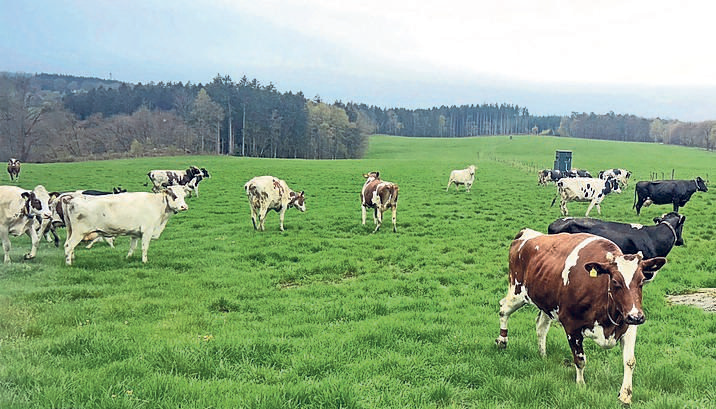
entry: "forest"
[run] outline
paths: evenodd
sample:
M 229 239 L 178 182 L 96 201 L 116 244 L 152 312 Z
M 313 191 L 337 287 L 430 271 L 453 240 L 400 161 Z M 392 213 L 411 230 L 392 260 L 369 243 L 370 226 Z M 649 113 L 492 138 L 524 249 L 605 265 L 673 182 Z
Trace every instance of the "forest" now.
M 505 103 L 434 107 L 426 109 L 385 108 L 354 102 L 323 102 L 319 95 L 309 99 L 300 92 L 281 92 L 271 83 L 265 84 L 243 77 L 237 82 L 227 75 L 218 75 L 205 84 L 163 82 L 143 84 L 132 84 L 116 81 L 67 75 L 0 73 L 0 161 L 14 156 L 22 161 L 49 162 L 112 158 L 191 154 L 208 154 L 279 158 L 327 159 L 361 158 L 366 148 L 368 136 L 375 133 L 416 137 L 457 137 L 511 134 L 541 134 L 596 139 L 666 143 L 713 149 L 716 144 L 716 121 L 693 123 L 609 113 L 600 115 L 573 112 L 570 116 L 532 116 L 527 108 Z

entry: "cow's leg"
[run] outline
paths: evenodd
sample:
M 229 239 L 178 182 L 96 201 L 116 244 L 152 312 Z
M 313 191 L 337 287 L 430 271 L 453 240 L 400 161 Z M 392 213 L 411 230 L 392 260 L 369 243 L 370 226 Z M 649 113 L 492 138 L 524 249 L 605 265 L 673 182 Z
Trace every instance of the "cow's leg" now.
M 198 183 L 194 188 L 194 190 L 193 188 L 196 197 L 198 198 L 199 194 L 198 196 Z
M 361 215 L 362 225 L 365 225 L 366 219 L 366 207 L 361 204 Z
M 134 236 L 130 236 L 130 241 L 129 250 L 127 256 L 127 258 L 130 258 L 133 254 L 136 248 L 139 238 Z
M 142 263 L 147 263 L 148 259 L 147 255 L 149 246 L 153 235 L 153 231 L 147 231 L 142 234 L 141 240 L 142 242 Z
M 114 248 L 114 238 L 112 237 L 106 237 L 108 238 L 104 238 L 104 239 L 110 247 L 110 248 Z
M 560 207 L 561 213 L 563 216 L 567 216 L 568 214 L 568 210 L 566 204 L 567 203 L 566 200 L 561 200 L 560 203 Z
M 257 213 L 256 208 L 252 205 L 250 206 L 251 210 L 251 217 L 253 226 L 255 230 L 258 229 L 257 222 L 256 217 L 257 219 Z
M 588 217 L 590 212 L 595 205 L 595 201 L 591 201 L 586 212 L 585 217 Z M 598 210 L 599 210 L 598 204 L 597 206 Z M 601 214 L 600 211 L 599 214 Z
M 9 254 L 11 249 L 11 245 L 9 237 L 9 233 L 7 230 L 3 229 L 0 233 L 0 238 L 2 241 L 3 248 L 4 252 L 4 263 L 8 265 L 11 261 Z
M 544 311 L 540 311 L 537 317 L 536 322 L 536 330 L 538 341 L 538 346 L 539 352 L 541 356 L 546 356 L 546 339 L 552 320 Z
M 76 235 L 68 234 L 64 246 L 65 250 L 66 262 L 67 265 L 71 265 L 74 259 L 74 250 L 77 245 L 82 241 L 83 235 Z
M 269 209 L 262 206 L 259 211 L 259 230 L 264 231 L 265 229 L 265 220 L 268 210 Z
M 51 234 L 53 237 L 52 241 L 53 241 L 56 248 L 59 247 L 59 237 L 56 232 L 56 230 L 54 226 L 50 225 L 50 226 L 47 233 L 46 234 L 46 239 Z
M 508 339 L 508 327 L 507 327 L 509 316 L 527 303 L 525 296 L 525 291 L 523 286 L 519 286 L 519 291 L 516 285 L 510 284 L 507 295 L 502 299 L 500 301 L 500 308 L 499 312 L 500 322 L 500 332 L 499 336 L 495 341 L 500 348 L 506 348 Z
M 284 217 L 286 210 L 285 206 L 284 208 L 281 209 L 279 213 L 280 223 L 280 230 L 283 231 L 284 231 Z
M 91 240 L 89 244 L 84 247 L 87 249 L 91 249 L 92 247 L 95 243 L 103 240 L 103 237 L 98 235 L 98 236 Z
M 382 223 L 383 215 L 383 209 L 380 209 L 376 208 L 374 214 L 375 221 L 376 225 L 374 232 L 374 233 L 378 231 Z
M 630 404 L 632 396 L 632 380 L 633 372 L 636 362 L 634 353 L 637 330 L 637 325 L 630 325 L 624 335 L 622 336 L 621 341 L 623 352 L 624 376 L 618 399 L 625 404 Z
M 679 206 L 679 202 L 678 201 L 674 201 L 673 204 L 673 211 L 678 213 Z
M 470 192 L 472 184 L 471 183 L 467 183 L 465 185 L 466 187 L 466 191 L 469 192 Z
M 35 258 L 37 250 L 38 245 L 40 240 L 40 236 L 38 236 L 37 231 L 31 226 L 27 228 L 26 233 L 31 239 L 31 247 L 30 252 L 24 255 L 24 259 L 26 260 Z
M 568 335 L 568 339 L 573 355 L 574 362 L 576 370 L 576 384 L 585 384 L 584 377 L 584 368 L 586 364 L 586 358 L 584 354 L 583 347 L 583 336 L 580 332 L 576 332 Z
M 450 191 L 449 190 L 449 188 L 453 182 L 453 181 L 454 180 L 450 179 L 447 185 L 446 192 Z
M 396 205 L 392 207 L 392 216 L 393 232 L 397 233 L 397 203 Z
M 637 215 L 640 215 L 640 209 L 642 208 L 644 201 L 642 197 L 640 196 L 639 196 L 636 203 L 635 202 L 635 207 Z

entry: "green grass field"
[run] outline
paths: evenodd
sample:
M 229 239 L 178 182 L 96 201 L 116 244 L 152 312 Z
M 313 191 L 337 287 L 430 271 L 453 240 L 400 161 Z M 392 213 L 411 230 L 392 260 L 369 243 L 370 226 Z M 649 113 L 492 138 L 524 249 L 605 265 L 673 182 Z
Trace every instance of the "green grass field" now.
M 573 165 L 596 172 L 602 168 L 627 167 L 635 176 L 625 194 L 608 196 L 602 204 L 602 219 L 650 224 L 653 217 L 671 211 L 670 206 L 648 206 L 638 218 L 632 208 L 635 180 L 646 180 L 653 171 L 682 178 L 716 176 L 714 153 L 672 146 L 527 136 L 454 139 L 417 139 L 374 136 L 366 159 L 338 161 L 277 160 L 212 157 L 145 158 L 99 162 L 23 165 L 20 185 L 29 189 L 39 182 L 51 190 L 127 188 L 146 191 L 147 170 L 181 168 L 193 163 L 209 169 L 213 177 L 200 185 L 200 197 L 188 199 L 189 211 L 173 216 L 161 238 L 149 247 L 149 263 L 142 265 L 139 254 L 125 260 L 129 238 L 118 238 L 114 251 L 101 242 L 89 251 L 78 245 L 75 266 L 64 266 L 64 252 L 43 241 L 35 260 L 21 261 L 30 246 L 27 237 L 12 240 L 12 265 L 0 266 L 0 408 L 458 408 L 619 408 L 617 397 L 623 374 L 621 348 L 605 350 L 586 340 L 586 386 L 577 387 L 570 349 L 561 326 L 553 325 L 548 335 L 546 359 L 538 355 L 534 321 L 537 309 L 527 306 L 511 316 L 509 348 L 499 351 L 493 342 L 499 332 L 498 303 L 507 289 L 507 253 L 512 238 L 524 226 L 545 232 L 548 224 L 559 216 L 559 205 L 549 208 L 556 188 L 537 186 L 536 168 L 550 168 L 556 148 L 574 150 Z M 664 296 L 716 285 L 714 192 L 696 193 L 685 208 L 684 247 L 675 247 L 655 281 L 643 289 L 646 320 L 637 337 L 633 408 L 716 408 L 716 316 L 691 307 L 669 305 Z M 292 189 L 306 192 L 307 213 L 288 210 L 283 233 L 279 231 L 277 213 L 269 213 L 265 232 L 254 232 L 243 184 L 251 177 L 268 173 L 286 180 Z M 400 186 L 397 235 L 391 232 L 389 221 L 374 235 L 370 214 L 366 226 L 360 225 L 359 194 L 365 172 L 374 170 Z M 472 193 L 445 191 L 449 172 L 474 162 L 479 167 Z M 583 216 L 587 203 L 570 203 L 570 214 Z

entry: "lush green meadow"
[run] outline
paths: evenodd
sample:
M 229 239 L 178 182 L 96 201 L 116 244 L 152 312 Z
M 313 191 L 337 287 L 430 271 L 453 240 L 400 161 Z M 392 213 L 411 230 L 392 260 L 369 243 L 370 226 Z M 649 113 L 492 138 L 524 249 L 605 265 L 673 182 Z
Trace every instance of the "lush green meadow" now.
M 622 166 L 634 171 L 634 180 L 649 179 L 650 172 L 676 173 L 676 178 L 716 177 L 716 155 L 704 151 L 670 146 L 527 136 L 454 139 L 417 139 L 374 136 L 366 159 L 338 161 L 277 160 L 212 157 L 146 158 L 98 162 L 23 165 L 20 185 L 28 189 L 41 182 L 51 191 L 121 186 L 146 191 L 147 170 L 181 168 L 193 163 L 207 168 L 213 176 L 200 185 L 200 197 L 188 199 L 189 210 L 172 217 L 160 239 L 150 244 L 148 264 L 143 265 L 138 254 L 127 261 L 128 237 L 116 239 L 116 250 L 100 242 L 91 251 L 78 246 L 75 266 L 64 266 L 64 252 L 43 241 L 35 260 L 21 261 L 30 244 L 26 237 L 13 239 L 12 265 L 0 266 L 0 408 L 346 408 L 465 407 L 488 408 L 619 408 L 617 397 L 623 374 L 621 349 L 603 350 L 587 340 L 586 386 L 577 386 L 569 347 L 562 328 L 554 324 L 547 338 L 547 358 L 538 355 L 535 328 L 536 308 L 526 307 L 511 316 L 509 348 L 499 351 L 493 342 L 499 332 L 498 303 L 507 289 L 507 253 L 511 240 L 523 226 L 543 231 L 559 214 L 559 204 L 550 207 L 555 187 L 538 187 L 535 167 L 551 168 L 555 149 L 573 149 L 573 166 L 593 170 Z M 655 281 L 643 289 L 646 320 L 637 337 L 633 408 L 716 408 L 716 316 L 691 307 L 669 305 L 664 296 L 716 285 L 716 222 L 713 191 L 696 194 L 685 208 L 684 247 L 675 247 Z M 287 211 L 284 232 L 279 231 L 277 213 L 269 213 L 265 232 L 254 232 L 243 184 L 252 177 L 265 173 L 285 179 L 294 190 L 305 190 L 307 212 Z M 397 235 L 391 232 L 389 219 L 375 235 L 370 214 L 366 226 L 360 225 L 359 194 L 365 172 L 375 170 L 400 186 Z M 652 217 L 671 211 L 670 206 L 648 206 L 638 218 L 632 209 L 634 182 L 622 195 L 607 197 L 602 204 L 603 219 L 650 224 Z M 449 171 L 476 163 L 477 178 L 472 193 L 445 191 Z M 570 203 L 570 214 L 583 216 L 587 203 Z

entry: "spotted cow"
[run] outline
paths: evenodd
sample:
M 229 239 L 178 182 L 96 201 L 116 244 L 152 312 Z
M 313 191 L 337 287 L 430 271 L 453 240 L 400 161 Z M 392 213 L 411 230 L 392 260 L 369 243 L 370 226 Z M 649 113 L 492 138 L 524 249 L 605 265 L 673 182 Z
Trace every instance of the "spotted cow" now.
M 195 166 L 192 166 L 185 170 L 152 170 L 147 174 L 153 185 L 152 191 L 156 193 L 169 186 L 178 185 L 187 186 L 193 190 L 194 194 L 198 197 L 198 184 L 204 179 L 210 178 L 209 172 L 204 168 L 199 168 Z
M 596 206 L 599 214 L 601 214 L 600 204 L 607 195 L 612 192 L 621 193 L 618 182 L 614 179 L 605 180 L 592 178 L 564 178 L 557 182 L 558 191 L 557 194 L 560 198 L 560 206 L 562 215 L 567 217 L 568 213 L 567 204 L 572 201 L 581 202 L 591 202 L 584 216 L 588 216 L 592 208 Z M 555 202 L 557 197 L 556 195 L 552 202 L 551 207 Z
M 381 180 L 379 176 L 379 172 L 371 172 L 362 176 L 366 179 L 361 192 L 361 196 L 362 224 L 365 225 L 366 219 L 366 209 L 373 209 L 374 213 L 374 224 L 376 225 L 374 233 L 378 231 L 382 223 L 383 218 L 383 214 L 387 209 L 391 209 L 392 213 L 392 218 L 393 232 L 397 232 L 397 208 L 399 189 L 398 185 L 394 183 Z
M 23 258 L 28 259 L 35 258 L 39 239 L 37 232 L 33 227 L 36 216 L 46 219 L 52 217 L 48 204 L 50 196 L 44 186 L 39 185 L 30 191 L 14 186 L 0 186 L 0 238 L 2 242 L 4 253 L 4 263 L 11 263 L 10 255 L 11 245 L 9 237 L 27 234 L 31 240 L 31 250 Z
M 539 309 L 536 327 L 539 353 L 546 356 L 546 338 L 551 322 L 557 320 L 564 329 L 571 349 L 576 370 L 576 383 L 584 384 L 584 370 L 586 362 L 583 346 L 583 338 L 590 338 L 603 348 L 613 348 L 619 341 L 622 345 L 624 374 L 618 400 L 628 405 L 632 400 L 632 376 L 636 361 L 634 353 L 637 328 L 646 321 L 642 308 L 642 286 L 653 279 L 658 271 L 667 261 L 662 257 L 644 259 L 641 253 L 624 255 L 616 244 L 604 238 L 586 233 L 546 235 L 530 229 L 524 229 L 514 238 L 509 251 L 509 285 L 507 294 L 500 302 L 499 318 L 500 322 L 500 336 L 495 340 L 499 347 L 506 348 L 508 340 L 508 319 L 513 312 L 527 304 L 533 304 Z
M 615 168 L 603 170 L 599 172 L 598 177 L 605 180 L 611 177 L 616 179 L 622 187 L 626 187 L 630 178 L 632 174 L 630 170 L 624 169 Z
M 21 162 L 18 160 L 14 158 L 10 158 L 7 165 L 7 170 L 9 174 L 11 181 L 18 180 L 21 169 Z
M 265 228 L 264 224 L 266 216 L 269 210 L 274 210 L 279 213 L 280 223 L 280 230 L 284 232 L 284 218 L 286 210 L 293 207 L 302 212 L 306 211 L 304 192 L 297 193 L 290 189 L 285 181 L 272 176 L 260 176 L 250 179 L 244 186 L 249 202 L 251 210 L 251 216 L 254 229 L 263 231 Z

